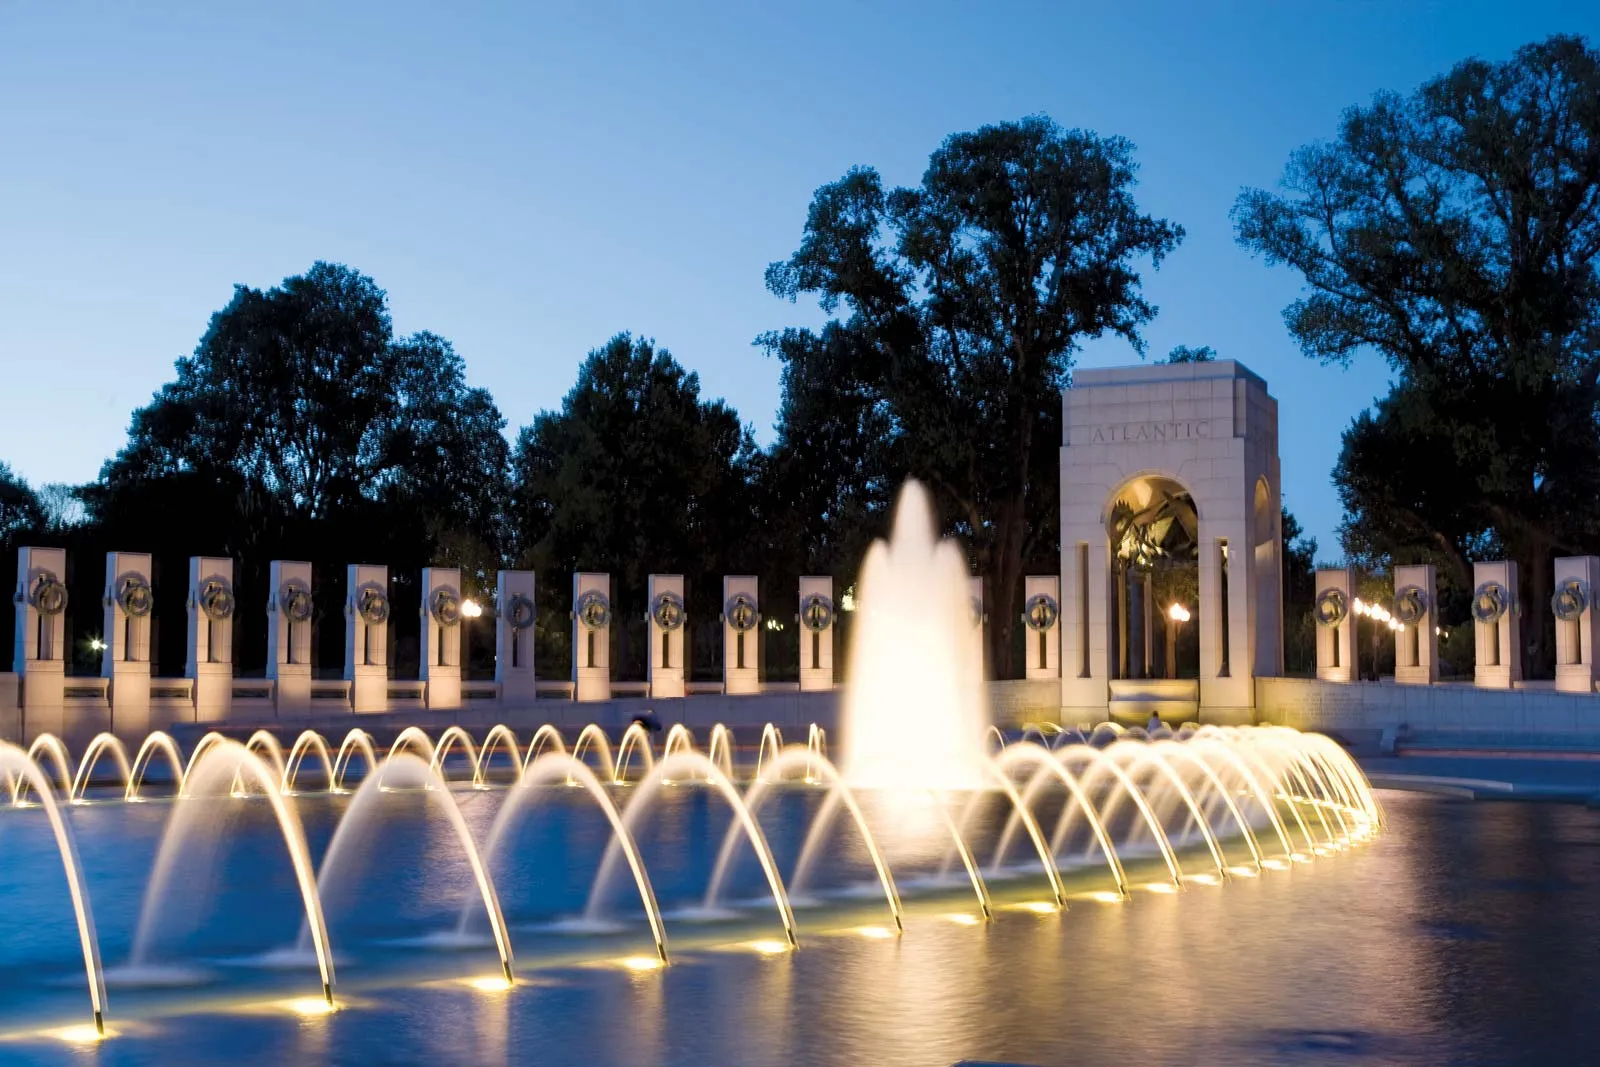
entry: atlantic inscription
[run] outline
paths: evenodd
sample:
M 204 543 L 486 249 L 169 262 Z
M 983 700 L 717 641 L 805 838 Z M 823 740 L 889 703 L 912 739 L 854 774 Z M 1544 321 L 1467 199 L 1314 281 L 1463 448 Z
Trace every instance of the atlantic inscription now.
M 1090 427 L 1088 443 L 1155 443 L 1209 438 L 1210 424 L 1208 420 L 1185 420 L 1110 424 Z

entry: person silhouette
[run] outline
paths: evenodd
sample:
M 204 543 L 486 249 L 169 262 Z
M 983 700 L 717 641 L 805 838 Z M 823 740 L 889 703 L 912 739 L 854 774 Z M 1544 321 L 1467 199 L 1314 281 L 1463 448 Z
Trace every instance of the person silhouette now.
M 1151 716 L 1146 726 L 1146 733 L 1154 732 L 1163 725 L 1158 710 L 1152 710 Z

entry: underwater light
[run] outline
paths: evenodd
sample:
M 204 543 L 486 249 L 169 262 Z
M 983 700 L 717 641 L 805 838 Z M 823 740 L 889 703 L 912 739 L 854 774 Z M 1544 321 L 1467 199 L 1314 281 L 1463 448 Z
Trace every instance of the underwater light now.
M 664 968 L 665 964 L 659 957 L 640 955 L 625 957 L 617 961 L 620 966 L 630 971 L 644 973 Z

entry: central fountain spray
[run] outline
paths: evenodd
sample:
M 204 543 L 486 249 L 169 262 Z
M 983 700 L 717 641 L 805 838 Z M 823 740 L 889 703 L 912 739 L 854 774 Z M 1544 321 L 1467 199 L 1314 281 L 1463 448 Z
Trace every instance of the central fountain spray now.
M 983 764 L 988 715 L 978 643 L 971 638 L 976 616 L 969 594 L 964 554 L 953 540 L 939 540 L 930 497 L 918 482 L 908 481 L 900 493 L 889 541 L 875 541 L 866 555 L 859 579 L 849 655 L 849 673 L 842 704 L 843 773 L 853 787 L 912 789 L 981 789 L 989 783 Z

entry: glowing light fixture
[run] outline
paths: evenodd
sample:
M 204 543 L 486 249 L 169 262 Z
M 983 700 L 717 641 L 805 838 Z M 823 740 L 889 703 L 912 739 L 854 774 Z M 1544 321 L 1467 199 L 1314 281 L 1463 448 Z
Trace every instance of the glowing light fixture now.
M 627 970 L 640 973 L 654 971 L 662 968 L 666 965 L 658 957 L 640 955 L 622 958 L 618 962 L 620 966 Z
M 115 1031 L 108 1029 L 102 1031 L 92 1024 L 81 1024 L 45 1031 L 44 1035 L 69 1044 L 85 1045 L 94 1044 L 114 1035 Z
M 1183 604 L 1174 602 L 1168 609 L 1168 617 L 1173 621 L 1179 623 L 1185 623 L 1191 620 L 1192 614 Z
M 483 607 L 477 601 L 470 599 L 466 599 L 461 602 L 460 607 L 460 614 L 465 618 L 479 618 L 483 613 Z
M 791 947 L 787 942 L 773 939 L 762 939 L 745 943 L 743 947 L 762 955 L 780 955 L 790 951 Z
M 466 984 L 470 987 L 481 992 L 505 992 L 513 988 L 503 975 L 495 975 L 467 979 Z
M 331 1014 L 338 1010 L 336 1005 L 329 1003 L 326 999 L 318 997 L 300 997 L 280 1002 L 280 1006 L 294 1014 L 304 1017 L 312 1017 Z
M 1030 901 L 1016 905 L 1017 909 L 1041 915 L 1054 914 L 1059 911 L 1058 906 L 1052 902 L 1040 901 Z

